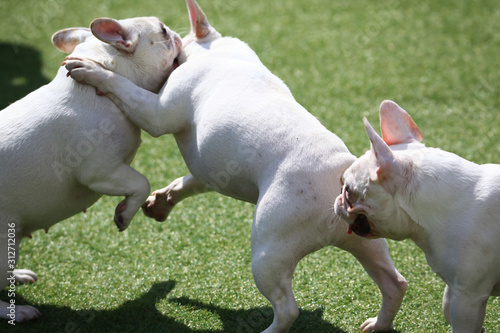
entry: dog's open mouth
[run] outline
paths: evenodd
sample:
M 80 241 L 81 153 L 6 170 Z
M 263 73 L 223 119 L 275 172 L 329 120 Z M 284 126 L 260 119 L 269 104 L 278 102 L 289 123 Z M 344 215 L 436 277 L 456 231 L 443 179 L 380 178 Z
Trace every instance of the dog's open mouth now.
M 358 215 L 353 223 L 349 225 L 347 233 L 350 234 L 353 232 L 357 235 L 363 237 L 368 237 L 371 232 L 371 228 L 369 224 L 368 220 L 366 216 L 362 214 Z

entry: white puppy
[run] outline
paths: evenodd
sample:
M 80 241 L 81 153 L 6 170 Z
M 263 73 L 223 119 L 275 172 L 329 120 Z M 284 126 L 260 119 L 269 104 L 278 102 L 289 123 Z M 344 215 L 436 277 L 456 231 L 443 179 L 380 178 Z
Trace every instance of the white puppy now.
M 477 165 L 454 154 L 435 148 L 426 148 L 421 142 L 424 138 L 408 114 L 393 101 L 384 101 L 379 109 L 383 140 L 365 119 L 365 126 L 373 148 L 359 159 L 344 173 L 342 193 L 335 202 L 335 211 L 349 223 L 349 230 L 361 236 L 370 238 L 385 237 L 398 240 L 410 238 L 425 252 L 429 266 L 446 282 L 443 304 L 444 315 L 455 333 L 462 332 L 481 332 L 487 301 L 490 295 L 500 295 L 500 221 L 498 215 L 500 203 L 500 165 L 489 164 Z
M 116 209 L 115 222 L 120 230 L 124 230 L 149 194 L 150 188 L 148 180 L 129 166 L 140 144 L 140 129 L 127 119 L 111 101 L 96 95 L 95 88 L 77 83 L 66 76 L 67 70 L 62 66 L 53 81 L 12 104 L 0 113 L 0 291 L 9 283 L 34 281 L 37 277 L 33 272 L 25 270 L 14 270 L 20 239 L 39 229 L 44 229 L 89 207 L 103 194 L 127 197 Z M 122 20 L 98 19 L 93 21 L 90 30 L 85 28 L 73 28 L 60 31 L 53 36 L 53 43 L 57 48 L 74 56 L 88 58 L 127 77 L 141 87 L 153 91 L 158 91 L 171 71 L 181 46 L 180 38 L 155 17 Z M 13 322 L 34 319 L 40 314 L 32 307 L 0 302 L 0 316 Z
M 263 65 L 256 54 L 243 42 L 235 38 L 223 37 L 209 25 L 204 14 L 194 0 L 187 0 L 192 30 L 184 39 L 180 66 L 173 73 L 158 95 L 139 88 L 128 80 L 89 61 L 70 61 L 67 66 L 74 78 L 93 84 L 122 106 L 124 111 L 133 122 L 154 136 L 170 133 L 174 134 L 183 157 L 192 174 L 176 180 L 169 186 L 156 192 L 149 198 L 144 207 L 146 214 L 163 221 L 173 206 L 186 197 L 210 190 L 256 204 L 252 235 L 252 268 L 257 287 L 272 304 L 275 318 L 266 332 L 287 332 L 298 315 L 299 311 L 292 292 L 291 281 L 297 262 L 306 255 L 328 245 L 335 245 L 354 254 L 382 290 L 383 304 L 378 317 L 367 320 L 362 327 L 367 330 L 386 330 L 392 328 L 392 322 L 400 306 L 406 287 L 406 282 L 393 266 L 385 240 L 368 241 L 356 236 L 346 236 L 343 222 L 332 212 L 331 199 L 341 188 L 340 175 L 355 160 L 342 141 L 323 126 L 295 100 L 286 85 Z

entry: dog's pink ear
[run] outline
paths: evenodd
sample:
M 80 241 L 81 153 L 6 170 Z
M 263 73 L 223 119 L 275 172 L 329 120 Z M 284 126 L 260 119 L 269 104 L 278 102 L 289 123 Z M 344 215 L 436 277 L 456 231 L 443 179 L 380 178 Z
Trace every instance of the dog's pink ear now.
M 210 32 L 210 25 L 207 20 L 206 16 L 199 6 L 195 0 L 186 0 L 187 5 L 189 13 L 191 26 L 191 33 L 194 33 L 197 39 L 202 39 L 206 37 Z
M 137 34 L 126 27 L 118 21 L 113 19 L 107 18 L 99 18 L 92 21 L 90 28 L 93 35 L 103 42 L 114 46 L 122 50 L 130 53 L 134 52 L 138 42 L 138 38 Z
M 52 35 L 52 42 L 55 47 L 61 51 L 67 53 L 72 53 L 78 44 L 82 43 L 88 37 L 92 36 L 91 30 L 87 28 L 83 28 L 77 27 L 79 28 L 69 28 L 58 31 Z
M 380 104 L 380 122 L 383 140 L 389 145 L 416 142 L 420 142 L 424 139 L 422 134 L 408 113 L 393 101 L 385 100 Z
M 394 154 L 390 148 L 378 134 L 373 128 L 366 118 L 363 118 L 364 123 L 366 131 L 371 142 L 370 164 L 369 169 L 371 179 L 376 180 L 382 181 L 386 180 L 391 173 L 394 172 L 397 166 L 397 161 Z

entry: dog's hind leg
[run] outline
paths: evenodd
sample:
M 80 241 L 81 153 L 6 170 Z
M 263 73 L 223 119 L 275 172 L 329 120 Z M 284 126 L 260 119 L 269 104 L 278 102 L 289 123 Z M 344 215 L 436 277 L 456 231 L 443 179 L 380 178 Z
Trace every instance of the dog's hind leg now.
M 7 287 L 7 295 L 10 299 L 9 302 L 0 301 L 0 318 L 6 319 L 13 323 L 32 320 L 40 317 L 40 312 L 34 307 L 26 305 L 23 306 L 15 304 L 14 298 L 15 294 L 15 286 L 16 282 L 30 282 L 31 279 L 36 280 L 36 275 L 32 271 L 26 270 L 14 270 L 18 257 L 19 245 L 20 237 L 18 236 L 19 224 L 16 220 L 10 219 L 0 214 L 0 291 Z
M 386 240 L 382 239 L 369 240 L 357 236 L 351 235 L 339 247 L 350 252 L 354 255 L 377 285 L 382 293 L 382 306 L 377 317 L 366 320 L 360 327 L 364 332 L 393 330 L 393 321 L 401 305 L 407 287 L 407 283 L 404 277 L 396 270 L 390 257 Z
M 102 170 L 97 174 L 93 174 L 91 179 L 81 180 L 82 184 L 86 185 L 90 189 L 96 192 L 112 196 L 123 196 L 127 197 L 116 207 L 114 221 L 121 232 L 126 229 L 137 212 L 148 196 L 150 191 L 150 184 L 146 177 L 141 174 L 128 165 L 123 164 L 115 168 L 109 168 Z M 106 173 L 103 172 L 110 171 Z
M 165 221 L 171 211 L 177 203 L 191 196 L 211 191 L 213 190 L 209 188 L 189 174 L 189 175 L 175 179 L 166 187 L 155 191 L 148 198 L 142 207 L 144 214 L 149 217 L 154 218 L 160 222 Z

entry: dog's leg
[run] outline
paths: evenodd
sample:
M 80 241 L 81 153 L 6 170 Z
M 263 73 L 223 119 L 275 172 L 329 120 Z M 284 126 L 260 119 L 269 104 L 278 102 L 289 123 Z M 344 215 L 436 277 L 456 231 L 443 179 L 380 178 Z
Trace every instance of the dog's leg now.
M 458 290 L 458 288 L 449 287 L 450 315 L 451 324 L 453 333 L 467 333 L 465 332 L 480 333 L 485 331 L 482 325 L 484 321 L 489 292 L 486 290 Z M 472 281 L 466 281 L 472 285 Z
M 165 221 L 171 211 L 177 203 L 191 196 L 207 192 L 212 190 L 197 180 L 190 174 L 189 175 L 175 179 L 167 187 L 154 191 L 151 196 L 148 197 L 146 201 L 142 206 L 143 211 L 146 216 L 153 218 L 160 222 Z
M 294 297 L 291 284 L 294 271 L 298 261 L 294 256 L 294 248 L 291 248 L 289 243 L 285 240 L 264 246 L 256 246 L 252 245 L 252 271 L 256 285 L 261 293 L 271 302 L 274 314 L 273 323 L 263 332 L 268 333 L 277 333 L 288 332 L 293 323 L 299 315 L 299 310 Z M 252 240 L 256 237 L 252 234 Z
M 81 180 L 83 184 L 87 186 L 93 191 L 107 195 L 114 196 L 123 196 L 127 197 L 116 207 L 114 221 L 121 232 L 126 229 L 134 216 L 149 195 L 150 189 L 149 181 L 141 174 L 128 165 L 124 164 L 116 168 L 106 168 L 112 172 L 104 174 L 102 169 L 100 174 L 93 174 L 92 179 L 86 180 Z
M 363 331 L 369 332 L 374 331 L 384 331 L 393 329 L 393 321 L 401 305 L 407 287 L 407 283 L 404 277 L 396 270 L 390 257 L 386 240 L 384 239 L 369 240 L 352 235 L 347 238 L 339 247 L 348 251 L 354 255 L 377 285 L 382 293 L 382 306 L 377 317 L 366 320 L 360 327 Z
M 10 229 L 15 229 L 18 224 L 12 220 L 0 216 L 1 229 L 0 232 L 0 260 L 0 290 L 6 289 L 8 297 L 13 297 L 15 291 L 15 282 L 29 282 L 30 278 L 36 280 L 36 275 L 32 272 L 28 270 L 14 270 L 15 263 L 17 263 L 20 238 L 16 235 L 14 236 Z M 0 318 L 6 319 L 10 321 L 20 322 L 34 320 L 40 316 L 40 312 L 34 307 L 26 305 L 18 305 L 11 302 L 15 298 L 11 298 L 8 302 L 0 301 Z
M 450 325 L 451 323 L 450 305 L 451 299 L 451 290 L 449 286 L 447 284 L 444 293 L 442 307 L 444 316 L 446 320 Z
M 303 233 L 298 229 L 309 224 L 304 220 L 310 217 L 309 212 L 299 213 L 286 204 L 297 199 L 293 195 L 285 196 L 281 194 L 286 192 L 286 183 L 280 183 L 269 190 L 263 190 L 256 206 L 251 236 L 252 258 L 252 271 L 256 285 L 260 292 L 269 300 L 272 305 L 274 316 L 272 323 L 264 332 L 269 333 L 287 333 L 299 314 L 299 310 L 292 291 L 292 279 L 297 264 L 302 257 L 312 251 L 303 245 L 304 238 Z
M 182 129 L 189 120 L 189 114 L 179 102 L 182 104 L 182 99 L 178 96 L 185 96 L 180 87 L 172 87 L 167 83 L 158 94 L 153 93 L 137 86 L 132 82 L 126 78 L 105 69 L 93 61 L 86 59 L 70 59 L 65 62 L 66 67 L 73 78 L 78 81 L 82 81 L 97 88 L 115 103 L 128 117 L 133 123 L 155 137 L 169 133 L 175 133 Z

